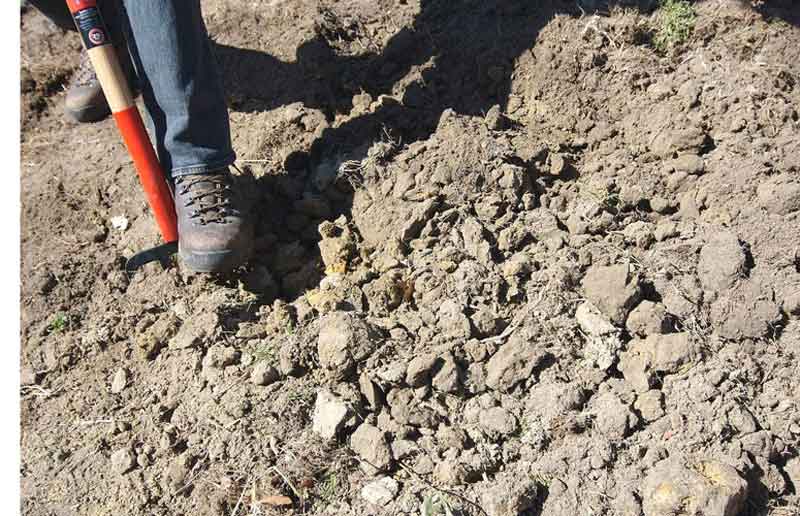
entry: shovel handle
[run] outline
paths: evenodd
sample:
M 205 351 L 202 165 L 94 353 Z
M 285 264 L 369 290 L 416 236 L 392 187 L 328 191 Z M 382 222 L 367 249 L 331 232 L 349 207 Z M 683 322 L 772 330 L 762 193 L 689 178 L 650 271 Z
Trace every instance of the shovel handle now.
M 146 131 L 110 37 L 99 11 L 96 0 L 66 0 L 92 64 L 99 82 L 138 174 L 149 204 L 152 210 L 164 241 L 173 242 L 178 240 L 177 224 L 172 194 Z

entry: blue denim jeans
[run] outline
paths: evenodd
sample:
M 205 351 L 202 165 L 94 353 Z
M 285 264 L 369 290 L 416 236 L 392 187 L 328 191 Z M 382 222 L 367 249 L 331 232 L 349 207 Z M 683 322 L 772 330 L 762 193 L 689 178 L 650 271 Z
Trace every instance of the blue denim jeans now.
M 236 158 L 231 145 L 228 113 L 221 81 L 203 19 L 199 0 L 124 0 L 121 5 L 115 0 L 101 0 L 100 5 L 110 31 L 123 32 L 136 69 L 156 148 L 163 169 L 173 176 L 209 172 L 231 165 Z M 64 0 L 31 0 L 32 4 L 62 28 L 74 28 Z

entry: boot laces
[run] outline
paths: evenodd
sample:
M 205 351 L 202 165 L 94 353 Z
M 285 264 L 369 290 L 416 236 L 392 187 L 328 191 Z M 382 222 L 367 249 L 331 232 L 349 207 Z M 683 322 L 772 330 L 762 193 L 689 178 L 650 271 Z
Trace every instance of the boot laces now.
M 200 174 L 178 177 L 175 182 L 178 195 L 185 196 L 184 207 L 192 208 L 189 214 L 189 218 L 197 220 L 202 226 L 211 223 L 228 223 L 227 216 L 239 214 L 233 204 L 232 182 L 228 173 L 221 174 Z

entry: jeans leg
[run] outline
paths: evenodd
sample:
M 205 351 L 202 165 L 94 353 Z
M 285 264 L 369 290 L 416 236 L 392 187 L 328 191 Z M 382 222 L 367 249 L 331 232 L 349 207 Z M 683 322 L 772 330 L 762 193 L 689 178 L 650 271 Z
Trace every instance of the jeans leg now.
M 73 20 L 64 0 L 27 0 L 32 5 L 51 21 L 61 29 L 66 30 L 77 31 Z
M 124 0 L 130 32 L 129 47 L 137 68 L 144 101 L 151 119 L 158 154 L 163 168 L 173 176 L 208 172 L 231 165 L 236 158 L 231 146 L 228 114 L 221 82 L 202 16 L 199 0 Z

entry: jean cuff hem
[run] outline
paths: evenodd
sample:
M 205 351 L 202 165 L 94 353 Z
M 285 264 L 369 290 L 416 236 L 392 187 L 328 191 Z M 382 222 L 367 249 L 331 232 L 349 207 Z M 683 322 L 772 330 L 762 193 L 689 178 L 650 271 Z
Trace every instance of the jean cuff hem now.
M 205 174 L 215 172 L 231 165 L 235 162 L 236 157 L 234 153 L 231 154 L 220 160 L 211 163 L 194 165 L 175 168 L 171 171 L 171 176 L 176 177 L 195 174 Z

